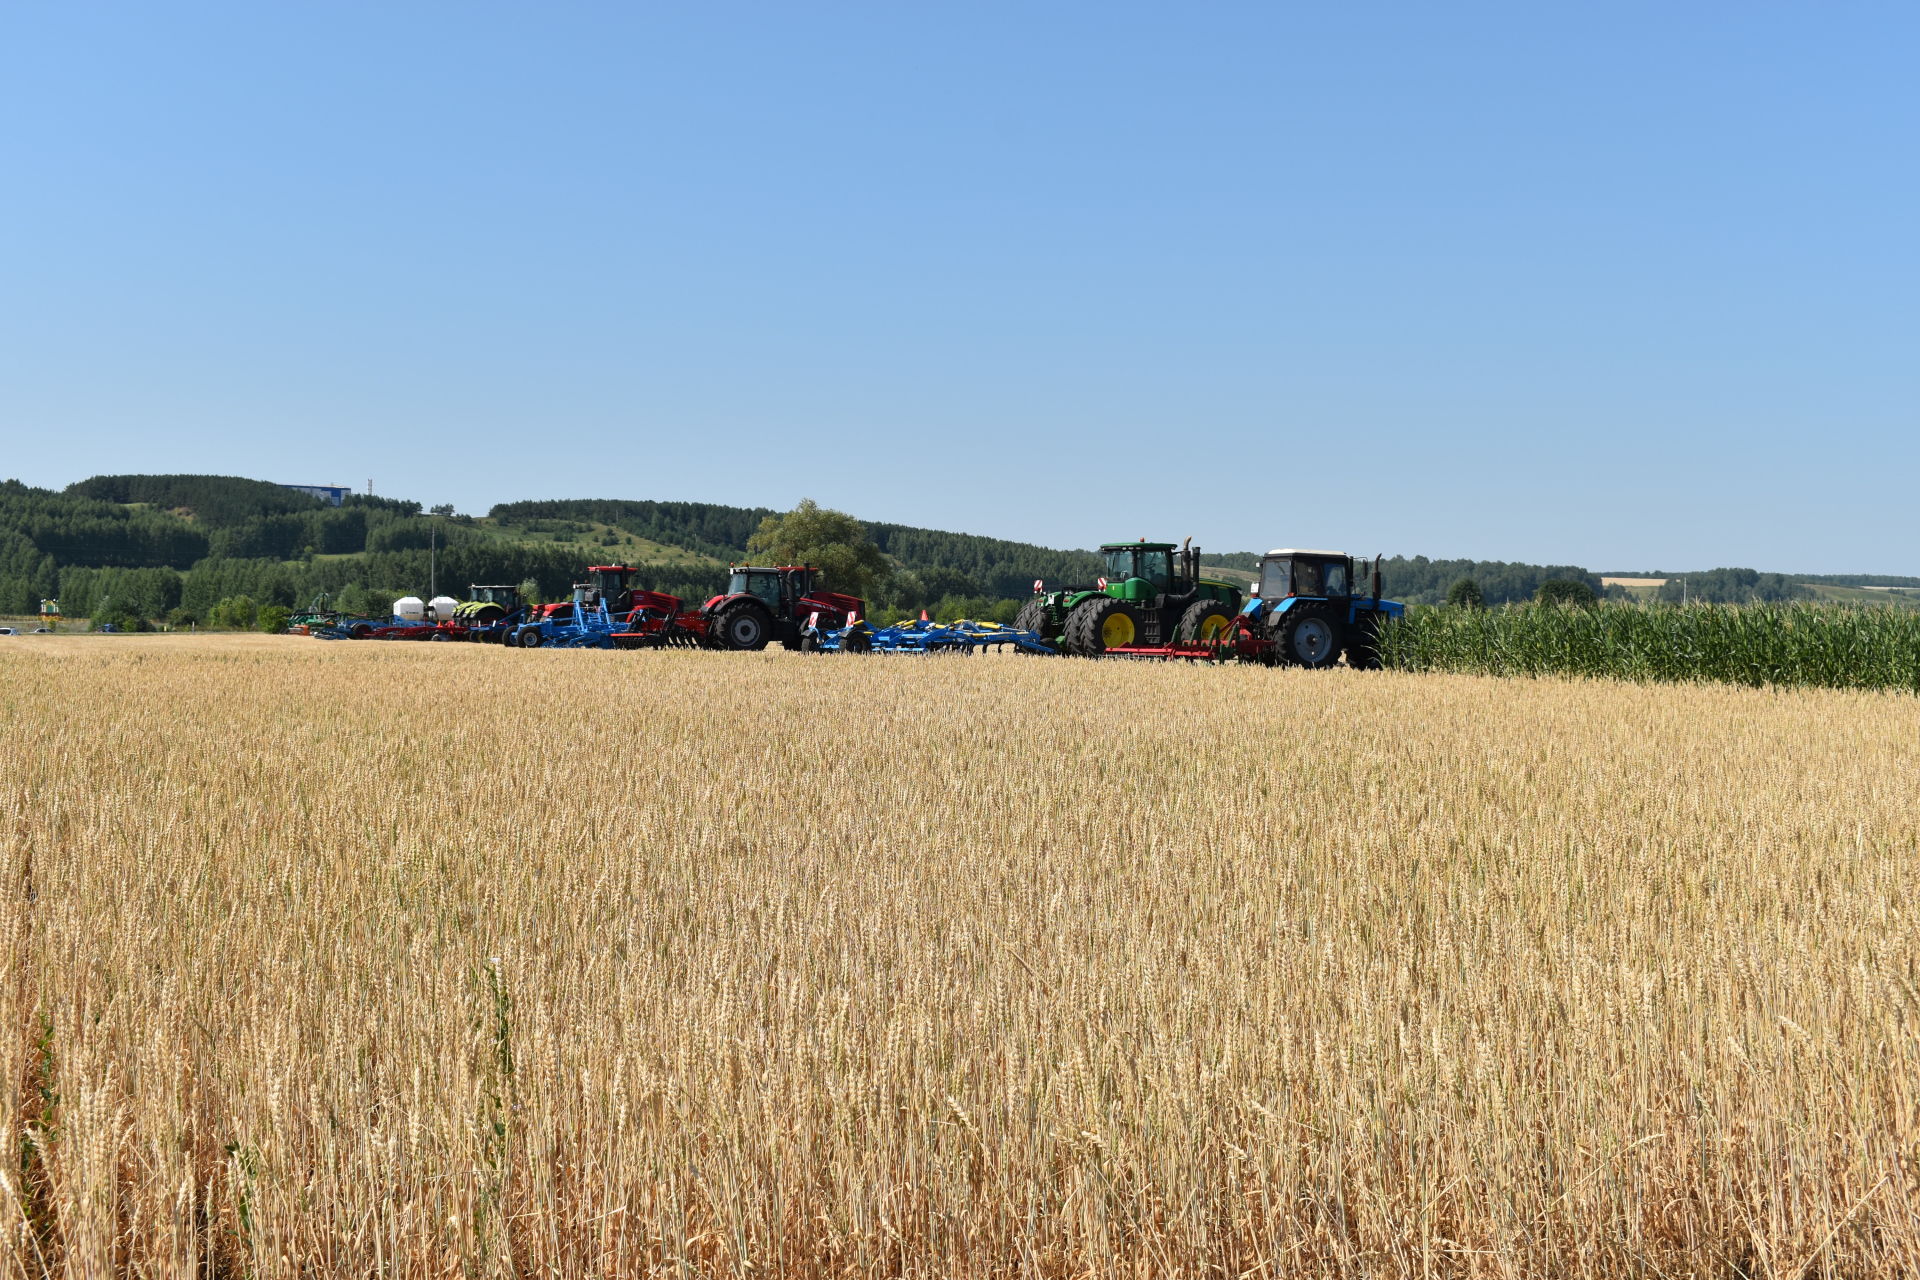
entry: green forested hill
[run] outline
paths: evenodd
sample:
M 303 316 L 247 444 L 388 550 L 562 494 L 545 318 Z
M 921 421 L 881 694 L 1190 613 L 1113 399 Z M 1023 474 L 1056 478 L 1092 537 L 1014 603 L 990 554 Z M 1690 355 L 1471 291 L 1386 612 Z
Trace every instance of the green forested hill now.
M 416 502 L 353 495 L 339 508 L 278 485 L 234 476 L 95 476 L 60 491 L 0 483 L 0 615 L 30 615 L 42 598 L 58 598 L 70 617 L 103 611 L 125 619 L 205 620 L 215 603 L 234 597 L 295 608 L 325 592 L 337 607 L 380 614 L 395 596 L 431 589 L 462 596 L 469 582 L 529 582 L 545 598 L 562 596 L 589 562 L 639 565 L 644 586 L 700 600 L 716 590 L 769 509 L 700 503 L 627 500 L 528 501 L 497 505 L 484 517 L 424 514 Z M 1026 596 L 1033 579 L 1089 581 L 1099 570 L 1093 554 L 885 523 L 867 529 L 897 566 L 881 604 L 904 610 L 945 607 L 988 613 L 998 601 Z
M 946 596 L 1001 598 L 1026 597 L 1034 579 L 1090 581 L 1100 573 L 1099 558 L 1090 552 L 1056 550 L 983 536 L 864 521 L 869 536 L 904 572 L 895 587 L 914 608 Z M 725 562 L 743 555 L 746 544 L 763 519 L 779 513 L 767 509 L 684 502 L 574 500 L 501 504 L 490 510 L 488 519 L 504 529 L 525 529 L 556 520 L 605 526 L 650 541 L 682 547 Z
M 694 502 L 594 499 L 511 502 L 494 506 L 485 517 L 423 513 L 417 502 L 355 495 L 338 508 L 280 485 L 238 477 L 179 475 L 94 476 L 59 491 L 0 482 L 0 616 L 32 614 L 42 598 L 57 597 L 68 615 L 204 621 L 219 601 L 243 596 L 254 603 L 298 607 L 325 592 L 337 608 L 380 615 L 397 595 L 437 590 L 460 597 L 471 582 L 529 583 L 543 598 L 561 597 L 589 563 L 619 562 L 640 567 L 642 584 L 696 601 L 714 592 L 770 509 Z M 1091 551 L 1053 549 L 979 535 L 868 521 L 866 531 L 896 567 L 877 607 L 1007 617 L 1039 578 L 1054 586 L 1092 582 L 1102 567 Z M 1439 603 L 1456 579 L 1473 578 L 1488 604 L 1530 598 L 1542 582 L 1559 577 L 1600 585 L 1583 567 L 1415 558 L 1389 558 L 1382 567 L 1388 596 L 1415 603 Z M 1243 581 L 1258 561 L 1257 553 L 1207 553 L 1206 564 Z

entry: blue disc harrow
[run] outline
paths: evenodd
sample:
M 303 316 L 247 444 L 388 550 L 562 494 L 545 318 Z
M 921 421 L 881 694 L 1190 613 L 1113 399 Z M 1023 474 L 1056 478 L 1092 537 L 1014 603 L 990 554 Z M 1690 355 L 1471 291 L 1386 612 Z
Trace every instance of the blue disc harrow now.
M 838 630 L 809 630 L 810 647 L 820 652 L 879 653 L 944 653 L 969 655 L 990 649 L 1010 648 L 1023 653 L 1052 656 L 1056 651 L 1034 633 L 998 623 L 962 619 L 954 622 L 933 622 L 922 619 L 876 628 L 862 621 Z

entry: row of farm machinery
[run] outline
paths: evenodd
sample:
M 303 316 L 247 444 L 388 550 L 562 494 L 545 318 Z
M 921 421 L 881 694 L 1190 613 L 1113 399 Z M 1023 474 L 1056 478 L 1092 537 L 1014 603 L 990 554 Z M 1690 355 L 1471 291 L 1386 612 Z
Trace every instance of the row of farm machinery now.
M 694 608 L 673 595 L 642 589 L 629 565 L 596 565 L 566 600 L 538 605 L 523 601 L 516 586 L 474 585 L 469 600 L 402 598 L 388 619 L 346 617 L 317 607 L 296 618 L 294 630 L 323 638 L 482 642 L 528 649 L 686 647 L 754 652 L 776 642 L 793 651 L 818 653 L 976 653 L 997 648 L 1025 654 L 1256 662 L 1321 669 L 1344 658 L 1354 668 L 1378 667 L 1380 630 L 1404 613 L 1402 604 L 1383 598 L 1378 563 L 1327 550 L 1277 549 L 1262 557 L 1249 588 L 1203 575 L 1197 546 L 1141 541 L 1102 544 L 1103 573 L 1093 584 L 1050 588 L 1041 580 L 1011 626 L 989 622 L 920 620 L 876 627 L 861 599 L 824 589 L 820 571 L 808 566 L 733 566 L 726 590 Z

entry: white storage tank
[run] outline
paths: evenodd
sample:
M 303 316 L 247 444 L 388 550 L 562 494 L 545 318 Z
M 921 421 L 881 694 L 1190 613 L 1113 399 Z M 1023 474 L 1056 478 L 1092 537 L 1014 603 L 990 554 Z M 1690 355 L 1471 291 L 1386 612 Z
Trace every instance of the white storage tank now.
M 452 620 L 460 602 L 451 596 L 441 595 L 433 598 L 427 606 L 430 616 L 430 620 L 438 622 Z
M 418 596 L 408 596 L 396 600 L 393 605 L 393 615 L 404 622 L 413 623 L 424 621 L 426 609 L 426 603 Z

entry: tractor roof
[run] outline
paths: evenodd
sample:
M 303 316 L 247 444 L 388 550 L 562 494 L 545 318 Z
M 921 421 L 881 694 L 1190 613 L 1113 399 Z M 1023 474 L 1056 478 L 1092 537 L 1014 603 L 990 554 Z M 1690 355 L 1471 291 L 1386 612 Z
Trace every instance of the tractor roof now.
M 634 572 L 634 567 L 623 565 L 592 565 L 588 567 L 588 572 Z
M 1177 545 L 1169 542 L 1147 542 L 1143 540 L 1135 541 L 1119 541 L 1100 544 L 1099 550 L 1103 552 L 1109 551 L 1133 549 L 1144 550 L 1174 550 Z
M 1348 558 L 1348 553 L 1343 551 L 1287 548 L 1273 549 L 1265 554 L 1269 557 L 1278 556 L 1322 556 L 1344 558 Z

